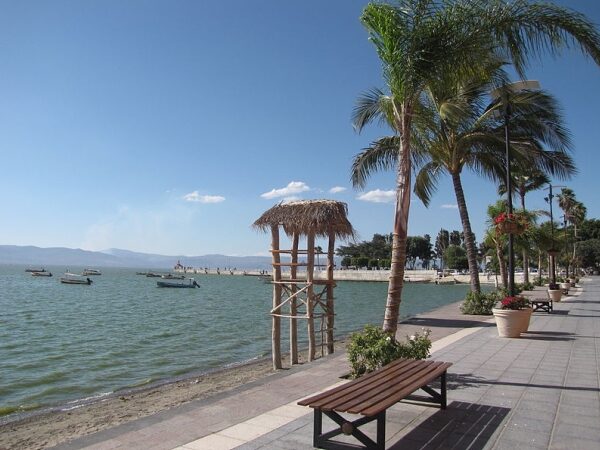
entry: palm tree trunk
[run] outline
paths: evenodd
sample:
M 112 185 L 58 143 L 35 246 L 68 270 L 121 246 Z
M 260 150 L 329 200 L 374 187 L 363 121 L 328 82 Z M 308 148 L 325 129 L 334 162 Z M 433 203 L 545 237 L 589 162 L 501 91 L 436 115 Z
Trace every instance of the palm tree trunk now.
M 505 259 L 504 260 L 504 255 L 501 244 L 497 238 L 495 241 L 496 247 L 496 251 L 498 262 L 502 283 L 503 287 L 506 288 L 508 287 L 508 276 Z
M 477 252 L 475 247 L 474 236 L 472 232 L 466 203 L 460 177 L 460 173 L 452 173 L 452 179 L 463 229 L 463 235 L 466 248 L 470 277 L 471 291 L 477 293 L 481 292 L 479 276 L 479 271 L 477 261 Z
M 410 133 L 411 111 L 403 105 L 401 113 L 395 111 L 399 124 L 398 129 L 401 133 L 397 172 L 396 205 L 392 242 L 391 266 L 386 304 L 383 325 L 383 330 L 395 336 L 397 330 L 406 259 L 406 247 L 408 231 L 408 221 L 410 205 L 411 185 Z

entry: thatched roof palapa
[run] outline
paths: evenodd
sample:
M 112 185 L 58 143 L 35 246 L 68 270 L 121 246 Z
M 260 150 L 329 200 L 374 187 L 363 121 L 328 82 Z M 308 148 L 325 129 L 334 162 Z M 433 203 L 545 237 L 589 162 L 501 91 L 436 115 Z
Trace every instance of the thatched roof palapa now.
M 341 239 L 354 238 L 355 232 L 347 217 L 347 203 L 330 200 L 303 200 L 277 204 L 262 214 L 262 216 L 253 223 L 253 227 L 264 232 L 270 231 L 271 227 L 281 225 L 287 235 L 291 237 L 295 233 L 301 236 L 308 235 L 311 231 L 316 237 L 328 237 L 330 232 L 334 232 L 336 237 Z

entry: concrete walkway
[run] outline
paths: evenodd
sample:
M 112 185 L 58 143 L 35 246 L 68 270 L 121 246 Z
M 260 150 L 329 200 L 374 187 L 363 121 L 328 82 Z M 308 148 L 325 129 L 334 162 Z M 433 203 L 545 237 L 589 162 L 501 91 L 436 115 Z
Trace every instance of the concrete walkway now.
M 432 359 L 453 362 L 448 377 L 448 409 L 444 411 L 432 407 L 402 402 L 389 409 L 387 420 L 387 448 L 400 449 L 523 449 L 600 449 L 600 278 L 586 279 L 584 290 L 576 289 L 563 302 L 556 304 L 554 314 L 538 313 L 533 315 L 530 330 L 519 339 L 499 339 L 493 321 L 468 322 L 456 315 L 456 306 L 443 308 L 413 320 L 401 328 L 401 333 L 410 333 L 421 326 L 432 327 L 434 342 Z M 158 414 L 91 435 L 55 448 L 62 449 L 219 449 L 312 449 L 312 409 L 296 406 L 298 399 L 344 381 L 339 378 L 349 371 L 344 353 L 285 371 L 207 400 L 192 402 Z M 373 436 L 375 423 L 360 429 Z M 334 428 L 325 421 L 324 430 Z

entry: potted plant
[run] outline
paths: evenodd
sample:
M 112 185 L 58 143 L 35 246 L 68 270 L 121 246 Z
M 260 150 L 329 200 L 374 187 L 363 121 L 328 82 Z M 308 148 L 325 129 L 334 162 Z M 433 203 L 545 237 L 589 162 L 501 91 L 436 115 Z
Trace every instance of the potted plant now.
M 524 296 L 507 296 L 502 299 L 500 303 L 500 307 L 492 310 L 497 326 L 499 337 L 520 337 L 520 334 L 524 332 L 528 329 L 532 311 L 528 301 Z
M 496 232 L 500 234 L 514 234 L 519 235 L 525 232 L 529 225 L 529 222 L 527 218 L 524 214 L 516 213 L 507 213 L 504 212 L 494 218 L 494 222 L 496 226 Z

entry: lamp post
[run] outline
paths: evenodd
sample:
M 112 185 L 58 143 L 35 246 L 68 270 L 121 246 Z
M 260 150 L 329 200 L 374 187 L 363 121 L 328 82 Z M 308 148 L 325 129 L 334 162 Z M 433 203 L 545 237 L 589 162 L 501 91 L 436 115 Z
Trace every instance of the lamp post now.
M 556 270 L 555 259 L 558 253 L 558 250 L 554 248 L 554 229 L 553 214 L 552 203 L 554 196 L 552 192 L 552 188 L 564 188 L 567 186 L 556 186 L 549 184 L 548 189 L 550 194 L 544 199 L 549 203 L 549 207 L 551 226 L 551 233 L 552 249 L 548 250 L 548 253 L 550 257 L 550 289 L 557 289 L 556 284 Z
M 535 80 L 526 80 L 508 84 L 491 92 L 492 99 L 497 99 L 501 98 L 504 106 L 505 149 L 506 178 L 507 198 L 507 211 L 510 216 L 513 212 L 512 195 L 512 185 L 510 149 L 510 138 L 509 125 L 511 116 L 510 95 L 522 91 L 540 90 L 540 86 L 539 82 Z M 512 233 L 508 233 L 508 290 L 509 296 L 515 296 L 514 257 L 514 237 Z

